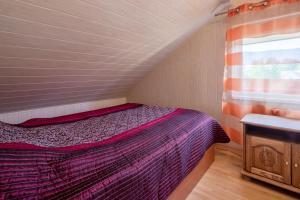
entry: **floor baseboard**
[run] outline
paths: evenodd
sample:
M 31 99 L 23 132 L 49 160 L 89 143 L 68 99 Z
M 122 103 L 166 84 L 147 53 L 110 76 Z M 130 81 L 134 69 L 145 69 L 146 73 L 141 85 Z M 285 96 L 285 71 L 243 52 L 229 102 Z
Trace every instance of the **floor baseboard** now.
M 227 144 L 221 143 L 219 143 L 215 145 L 215 150 L 217 151 L 221 151 L 225 153 L 228 152 L 232 153 L 239 156 L 240 157 L 242 157 L 242 152 L 243 150 L 242 145 L 236 144 L 238 143 L 231 142 L 229 143 L 225 143 Z

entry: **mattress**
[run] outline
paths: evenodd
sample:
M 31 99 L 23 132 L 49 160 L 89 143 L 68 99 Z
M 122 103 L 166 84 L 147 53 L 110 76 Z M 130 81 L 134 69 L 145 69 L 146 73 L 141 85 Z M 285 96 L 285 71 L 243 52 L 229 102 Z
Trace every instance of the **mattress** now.
M 188 109 L 170 108 L 137 104 L 125 104 L 123 105 L 81 113 L 53 118 L 33 119 L 17 125 L 8 124 L 0 122 L 0 199 L 161 199 L 166 199 L 170 194 L 198 163 L 208 148 L 216 142 L 229 142 L 229 139 L 215 119 L 204 113 Z

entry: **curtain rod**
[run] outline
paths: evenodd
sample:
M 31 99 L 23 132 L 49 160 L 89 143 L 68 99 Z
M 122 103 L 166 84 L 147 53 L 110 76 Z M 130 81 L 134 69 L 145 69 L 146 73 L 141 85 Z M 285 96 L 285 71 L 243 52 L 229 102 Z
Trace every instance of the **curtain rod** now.
M 251 3 L 249 4 L 249 8 L 250 10 L 254 8 L 253 7 L 265 6 L 269 5 L 269 1 L 267 0 L 266 0 L 259 2 L 255 3 Z M 226 14 L 230 11 L 230 9 L 228 10 L 217 13 L 213 16 L 216 16 L 214 17 Z M 239 12 L 239 6 L 236 8 L 234 8 L 238 11 L 236 12 Z
M 218 6 L 213 12 L 213 15 L 216 16 L 224 14 L 226 14 L 228 9 L 231 7 L 232 7 L 232 5 L 231 0 L 225 0 L 225 1 L 223 0 L 221 4 L 219 5 Z
M 225 10 L 227 11 L 224 11 L 217 13 L 213 16 L 216 16 L 214 17 L 222 15 L 227 14 L 229 10 Z

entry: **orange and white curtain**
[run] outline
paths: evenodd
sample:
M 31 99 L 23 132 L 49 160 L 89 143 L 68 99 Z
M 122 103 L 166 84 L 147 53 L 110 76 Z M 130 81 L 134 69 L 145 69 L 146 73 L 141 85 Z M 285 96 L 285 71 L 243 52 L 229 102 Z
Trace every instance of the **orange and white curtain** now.
M 227 30 L 224 81 L 223 106 L 222 104 L 223 118 L 223 125 L 225 130 L 234 142 L 242 144 L 242 127 L 240 123 L 241 118 L 249 113 L 273 115 L 297 119 L 300 119 L 300 0 L 269 0 L 252 4 L 245 4 L 229 11 L 227 22 L 228 26 Z

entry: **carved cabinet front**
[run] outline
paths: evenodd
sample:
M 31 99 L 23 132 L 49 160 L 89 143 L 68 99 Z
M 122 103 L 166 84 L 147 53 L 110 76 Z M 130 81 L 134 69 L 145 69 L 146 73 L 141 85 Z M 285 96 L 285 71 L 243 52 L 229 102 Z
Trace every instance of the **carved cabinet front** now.
M 251 135 L 246 135 L 246 168 L 249 172 L 280 182 L 287 184 L 291 184 L 291 144 L 280 141 Z

